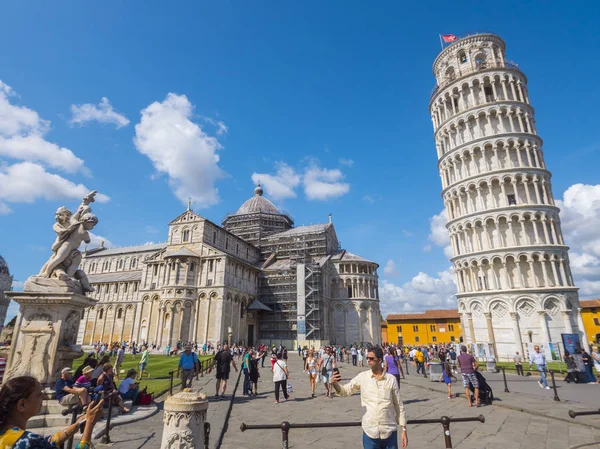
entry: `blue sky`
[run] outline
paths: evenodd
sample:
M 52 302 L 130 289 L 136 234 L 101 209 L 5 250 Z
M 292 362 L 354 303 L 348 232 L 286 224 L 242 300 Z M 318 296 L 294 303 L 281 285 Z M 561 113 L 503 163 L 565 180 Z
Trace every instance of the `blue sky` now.
M 262 178 L 267 196 L 294 216 L 297 225 L 324 222 L 332 212 L 339 238 L 348 250 L 379 262 L 384 313 L 453 306 L 453 281 L 440 232 L 442 203 L 428 104 L 434 81 L 430 66 L 440 49 L 439 32 L 461 36 L 481 30 L 496 32 L 507 42 L 507 58 L 517 62 L 529 79 L 529 91 L 557 199 L 568 191 L 563 219 L 567 244 L 572 245 L 573 268 L 584 297 L 600 297 L 600 243 L 596 230 L 600 224 L 600 143 L 595 106 L 600 98 L 598 81 L 600 36 L 597 25 L 600 9 L 593 1 L 570 8 L 565 2 L 506 2 L 487 5 L 480 2 L 238 2 L 11 2 L 3 4 L 0 36 L 0 160 L 0 254 L 7 260 L 17 281 L 15 288 L 46 261 L 52 239 L 53 212 L 62 204 L 75 209 L 84 187 L 97 190 L 111 199 L 93 207 L 101 221 L 94 231 L 117 247 L 166 239 L 167 223 L 184 209 L 187 196 L 195 198 L 194 210 L 217 222 L 252 195 L 253 179 Z

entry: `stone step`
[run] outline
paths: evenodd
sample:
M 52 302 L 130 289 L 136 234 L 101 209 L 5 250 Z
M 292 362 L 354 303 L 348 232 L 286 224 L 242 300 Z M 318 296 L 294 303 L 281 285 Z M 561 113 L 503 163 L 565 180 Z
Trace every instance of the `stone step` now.
M 65 408 L 56 401 L 43 401 L 45 402 L 42 406 L 42 411 L 37 415 L 31 418 L 28 422 L 28 428 L 35 429 L 46 427 L 58 427 L 63 428 L 70 425 L 72 416 L 70 414 L 63 417 L 62 412 Z M 121 409 L 117 406 L 112 406 L 112 418 L 121 415 Z M 132 401 L 125 401 L 125 407 L 132 409 Z M 104 409 L 104 416 L 106 417 L 108 413 L 108 409 Z

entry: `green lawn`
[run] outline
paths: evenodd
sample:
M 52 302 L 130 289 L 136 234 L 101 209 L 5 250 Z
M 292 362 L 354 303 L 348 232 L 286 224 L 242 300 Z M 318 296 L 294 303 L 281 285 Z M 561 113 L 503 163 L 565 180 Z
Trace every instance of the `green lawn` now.
M 551 370 L 556 372 L 560 372 L 562 367 L 562 372 L 566 372 L 566 365 L 557 361 L 550 361 L 547 365 L 547 370 Z M 512 372 L 517 372 L 514 370 L 515 366 L 513 362 L 497 362 L 496 365 L 498 367 L 505 367 L 507 373 Z M 529 371 L 529 362 L 523 362 L 523 370 L 525 373 Z M 532 374 L 537 373 L 537 368 L 534 363 L 532 369 Z
M 155 397 L 169 389 L 170 382 L 169 377 L 169 371 L 175 371 L 173 386 L 181 384 L 176 375 L 179 360 L 179 356 L 170 357 L 160 354 L 150 354 L 149 362 L 145 369 L 150 375 L 150 379 L 145 378 L 139 382 L 141 390 L 147 386 L 149 393 L 155 393 Z M 125 370 L 123 374 L 119 373 L 119 380 L 124 380 L 127 371 L 132 368 L 139 372 L 139 362 L 141 355 L 126 354 L 123 362 L 119 371 Z M 85 356 L 74 360 L 72 367 L 74 370 L 83 363 Z M 200 361 L 211 359 L 214 356 L 198 356 Z M 116 357 L 112 357 L 110 362 L 114 365 Z

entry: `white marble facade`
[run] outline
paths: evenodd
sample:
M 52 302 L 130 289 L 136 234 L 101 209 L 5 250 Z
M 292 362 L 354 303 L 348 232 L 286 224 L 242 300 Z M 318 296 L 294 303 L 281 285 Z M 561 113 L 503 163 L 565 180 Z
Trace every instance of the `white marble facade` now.
M 5 321 L 8 308 L 10 301 L 6 296 L 4 292 L 7 292 L 12 290 L 13 277 L 10 273 L 8 265 L 4 259 L 0 255 L 0 328 L 1 330 Z
M 86 252 L 82 265 L 96 291 L 89 295 L 99 303 L 86 311 L 80 327 L 79 343 L 87 345 L 96 342 L 132 341 L 174 345 L 177 341 L 213 342 L 229 340 L 248 344 L 269 341 L 272 333 L 279 331 L 285 337 L 273 339 L 293 347 L 297 344 L 295 312 L 291 315 L 293 320 L 283 325 L 278 316 L 291 307 L 284 300 L 265 306 L 261 293 L 276 290 L 279 279 L 296 262 L 293 248 L 285 246 L 290 234 L 322 233 L 328 244 L 323 254 L 317 253 L 311 260 L 321 268 L 317 302 L 326 315 L 316 344 L 329 343 L 379 342 L 381 338 L 378 287 L 377 264 L 338 248 L 333 223 L 295 228 L 289 216 L 281 214 L 262 194 L 262 189 L 257 188 L 253 197 L 224 221 L 225 226 L 230 225 L 233 233 L 188 209 L 169 224 L 168 240 L 164 243 L 118 248 L 100 248 Z M 282 222 L 285 229 L 273 229 L 273 222 Z M 253 243 L 236 236 L 235 229 L 244 229 L 240 233 Z M 256 227 L 244 227 L 242 222 L 247 218 Z M 313 291 L 307 286 L 306 300 Z M 300 290 L 301 277 L 293 294 Z M 256 207 L 247 211 L 249 202 Z M 269 210 L 261 211 L 268 202 Z
M 587 342 L 580 312 L 578 296 L 569 265 L 568 248 L 563 240 L 558 208 L 552 195 L 551 175 L 544 162 L 541 138 L 537 135 L 533 108 L 530 103 L 526 77 L 514 63 L 505 59 L 505 42 L 494 34 L 477 34 L 460 39 L 444 49 L 435 60 L 433 70 L 437 83 L 429 101 L 442 185 L 442 196 L 448 217 L 447 223 L 453 255 L 451 260 L 457 277 L 459 309 L 466 343 L 494 343 L 498 357 L 511 357 L 517 349 L 522 354 L 527 343 L 547 344 L 560 341 L 560 333 L 579 332 L 582 342 Z

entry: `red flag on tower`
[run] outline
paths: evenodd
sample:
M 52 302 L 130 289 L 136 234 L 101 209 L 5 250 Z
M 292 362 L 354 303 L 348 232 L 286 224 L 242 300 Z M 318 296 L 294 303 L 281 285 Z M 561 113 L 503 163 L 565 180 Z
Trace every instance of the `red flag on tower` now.
M 449 43 L 453 42 L 458 40 L 458 37 L 452 34 L 447 34 L 449 35 L 442 35 L 444 42 Z

